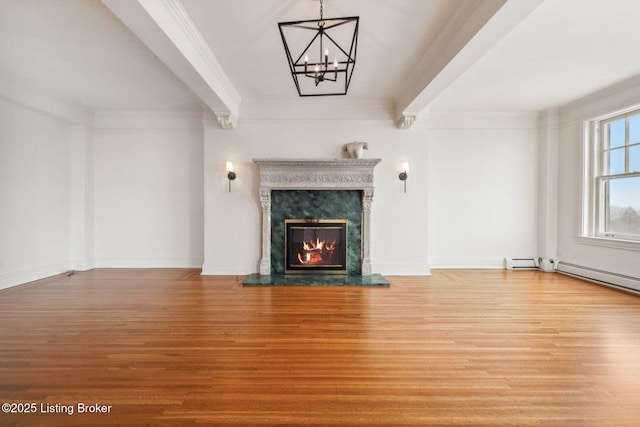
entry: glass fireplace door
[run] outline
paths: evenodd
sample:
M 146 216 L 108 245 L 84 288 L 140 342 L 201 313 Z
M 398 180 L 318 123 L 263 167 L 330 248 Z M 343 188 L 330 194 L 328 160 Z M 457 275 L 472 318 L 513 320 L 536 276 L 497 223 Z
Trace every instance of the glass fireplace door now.
M 347 274 L 347 219 L 285 219 L 285 260 L 286 264 L 285 273 L 318 273 Z

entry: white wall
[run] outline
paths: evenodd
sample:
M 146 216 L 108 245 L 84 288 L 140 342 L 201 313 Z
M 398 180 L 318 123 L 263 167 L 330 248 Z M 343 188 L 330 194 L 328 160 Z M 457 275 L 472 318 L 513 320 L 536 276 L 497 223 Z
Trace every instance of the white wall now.
M 72 125 L 15 104 L 0 100 L 0 289 L 76 269 L 83 270 L 95 267 L 201 267 L 203 260 L 203 142 L 201 114 L 189 113 L 100 113 L 96 115 L 96 131 L 84 125 Z
M 71 131 L 71 194 L 70 243 L 71 247 L 70 260 L 71 269 L 83 271 L 93 268 L 95 264 L 94 207 L 94 159 L 95 155 L 94 150 L 93 132 L 84 125 L 73 125 Z
M 583 122 L 603 114 L 640 103 L 640 78 L 635 78 L 576 101 L 560 109 L 558 192 L 558 256 L 562 262 L 632 277 L 640 278 L 640 246 L 636 245 L 636 250 L 605 247 L 590 244 L 587 239 L 580 239 L 582 207 Z
M 555 108 L 540 113 L 539 118 L 538 145 L 538 206 L 537 213 L 538 219 L 537 256 L 548 259 L 557 259 L 558 191 L 558 150 L 559 128 L 559 111 Z
M 375 193 L 372 211 L 372 261 L 374 271 L 384 274 L 429 274 L 430 267 L 476 267 L 501 268 L 503 256 L 536 254 L 536 141 L 535 120 L 526 115 L 431 114 L 407 131 L 398 130 L 391 121 L 382 119 L 322 120 L 289 119 L 243 120 L 234 131 L 223 130 L 210 121 L 203 130 L 200 116 L 187 113 L 98 113 L 94 130 L 68 124 L 4 102 L 0 106 L 1 166 L 0 278 L 4 287 L 74 268 L 109 267 L 203 267 L 204 274 L 244 274 L 257 271 L 260 254 L 260 211 L 257 170 L 251 159 L 273 157 L 334 158 L 342 155 L 342 144 L 356 140 L 369 142 L 368 157 L 382 159 L 375 172 Z M 227 159 L 235 162 L 238 175 L 229 194 L 224 166 Z M 406 195 L 398 178 L 402 161 L 411 163 Z
M 407 131 L 400 130 L 389 120 L 244 120 L 232 131 L 221 130 L 214 122 L 205 126 L 205 253 L 204 274 L 244 274 L 258 271 L 260 254 L 260 210 L 257 169 L 252 158 L 340 158 L 342 144 L 356 140 L 369 142 L 367 157 L 383 159 L 375 170 L 375 191 L 372 208 L 372 234 L 371 249 L 373 272 L 385 274 L 428 274 L 430 265 L 437 267 L 502 267 L 504 257 L 511 255 L 536 255 L 536 160 L 537 116 L 445 116 L 420 121 Z M 238 175 L 229 194 L 224 166 L 227 160 L 234 162 Z M 406 195 L 398 176 L 403 161 L 411 162 Z
M 71 174 L 71 126 L 50 117 L 16 105 L 0 101 L 0 288 L 3 288 L 63 272 L 69 268 L 71 200 L 70 184 Z
M 427 146 L 421 132 L 400 132 L 389 121 L 365 120 L 263 120 L 243 121 L 234 131 L 224 131 L 213 125 L 205 127 L 205 274 L 243 274 L 257 272 L 260 255 L 261 208 L 258 198 L 258 170 L 252 158 L 341 158 L 343 144 L 357 140 L 369 142 L 369 149 L 365 156 L 371 158 L 381 158 L 382 162 L 376 166 L 374 174 L 375 190 L 372 207 L 371 255 L 374 272 L 428 274 L 427 237 L 427 191 L 426 184 Z M 409 161 L 411 166 L 407 195 L 403 193 L 398 176 L 402 161 Z M 228 192 L 224 169 L 226 159 L 234 162 L 238 176 L 232 185 L 232 193 Z
M 95 145 L 95 263 L 97 267 L 201 267 L 203 259 L 203 142 L 201 115 L 167 113 L 101 113 L 96 116 Z
M 537 116 L 529 114 L 432 114 L 427 138 L 429 146 L 429 250 L 432 268 L 502 268 L 505 257 L 536 256 L 537 208 Z

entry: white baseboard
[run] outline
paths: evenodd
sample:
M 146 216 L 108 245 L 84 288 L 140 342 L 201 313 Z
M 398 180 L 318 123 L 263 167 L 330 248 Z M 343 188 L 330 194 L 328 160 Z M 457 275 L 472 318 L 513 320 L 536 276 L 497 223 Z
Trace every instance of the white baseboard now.
M 440 259 L 436 258 L 431 260 L 430 265 L 432 269 L 504 269 L 505 266 L 503 257 L 498 257 L 494 258 L 472 258 L 464 259 L 466 258 L 445 259 L 447 258 Z
M 617 274 L 600 270 L 568 263 L 559 262 L 557 271 L 569 275 L 577 277 L 601 284 L 618 288 L 636 293 L 640 292 L 640 278 Z
M 400 264 L 372 263 L 372 272 L 384 275 L 411 276 L 430 276 L 431 274 L 429 265 L 425 264 Z
M 77 271 L 87 271 L 95 268 L 95 260 L 72 260 L 70 263 L 70 270 Z
M 201 275 L 247 275 L 251 273 L 256 273 L 260 270 L 257 265 L 253 266 L 247 266 L 246 264 L 234 263 L 205 263 L 201 265 L 202 271 Z
M 95 268 L 199 268 L 202 266 L 203 258 L 97 258 L 95 261 Z
M 69 270 L 69 264 L 66 262 L 52 264 L 34 267 L 17 271 L 0 274 L 0 290 L 38 280 L 64 273 Z

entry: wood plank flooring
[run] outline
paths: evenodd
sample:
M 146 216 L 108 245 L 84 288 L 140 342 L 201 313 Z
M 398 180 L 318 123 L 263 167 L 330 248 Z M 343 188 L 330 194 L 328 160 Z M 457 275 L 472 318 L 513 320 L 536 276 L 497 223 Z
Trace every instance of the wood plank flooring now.
M 197 270 L 94 270 L 69 277 L 59 276 L 0 292 L 0 403 L 36 403 L 36 413 L 0 413 L 0 425 L 90 426 L 233 425 L 425 426 L 429 425 L 512 426 L 640 426 L 640 297 L 560 275 L 532 271 L 438 270 L 430 277 L 390 277 L 391 288 L 351 287 L 240 287 L 241 277 L 201 277 Z M 108 413 L 78 413 L 77 403 L 111 406 Z M 71 406 L 73 415 L 58 411 Z

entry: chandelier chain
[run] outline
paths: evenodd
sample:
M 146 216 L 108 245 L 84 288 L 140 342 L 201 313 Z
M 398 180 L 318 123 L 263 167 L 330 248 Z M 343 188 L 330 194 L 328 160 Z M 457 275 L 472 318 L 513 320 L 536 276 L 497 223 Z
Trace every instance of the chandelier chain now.
M 323 0 L 320 0 L 320 19 L 323 20 Z

